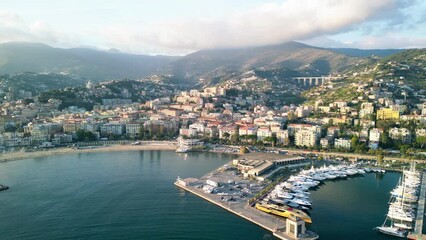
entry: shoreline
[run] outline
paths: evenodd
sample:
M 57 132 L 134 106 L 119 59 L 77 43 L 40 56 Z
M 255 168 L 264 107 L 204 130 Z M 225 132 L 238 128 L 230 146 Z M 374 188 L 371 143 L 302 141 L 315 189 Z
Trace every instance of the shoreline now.
M 80 153 L 101 152 L 127 151 L 150 150 L 176 150 L 176 146 L 172 144 L 160 143 L 147 143 L 149 144 L 135 145 L 119 145 L 99 146 L 95 146 L 92 148 L 83 148 L 77 149 L 65 147 L 50 149 L 46 151 L 22 152 L 9 152 L 0 154 L 0 163 L 4 163 L 12 161 L 29 159 L 33 158 L 53 156 L 60 155 Z

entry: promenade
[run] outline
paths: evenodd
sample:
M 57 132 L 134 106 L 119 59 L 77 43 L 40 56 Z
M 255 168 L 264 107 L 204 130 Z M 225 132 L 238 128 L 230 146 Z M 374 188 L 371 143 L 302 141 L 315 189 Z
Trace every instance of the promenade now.
M 413 231 L 408 237 L 410 239 L 418 239 L 416 240 L 424 239 L 426 240 L 426 236 L 423 232 L 424 218 L 425 212 L 426 184 L 426 179 L 425 172 L 423 172 L 422 175 L 421 186 L 418 204 L 417 213 L 415 223 L 414 233 Z

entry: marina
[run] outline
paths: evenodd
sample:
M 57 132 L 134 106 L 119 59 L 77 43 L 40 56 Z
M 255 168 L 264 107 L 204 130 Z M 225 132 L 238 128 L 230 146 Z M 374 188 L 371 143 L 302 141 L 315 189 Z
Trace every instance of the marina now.
M 221 239 L 281 239 L 277 235 L 285 230 L 284 218 L 263 212 L 252 207 L 245 207 L 250 198 L 269 186 L 269 182 L 251 185 L 251 181 L 241 181 L 239 176 L 233 175 L 231 163 L 235 155 L 193 152 L 178 155 L 172 151 L 126 151 L 124 152 L 99 152 L 62 155 L 2 163 L 0 169 L 3 184 L 10 186 L 10 190 L 0 193 L 2 200 L 0 223 L 0 239 L 86 239 L 95 234 L 103 239 L 204 239 L 208 240 Z M 376 226 L 381 224 L 388 209 L 389 194 L 397 184 L 401 175 L 398 171 L 382 173 L 377 171 L 333 180 L 326 180 L 316 188 L 308 191 L 312 206 L 309 210 L 312 223 L 306 223 L 307 229 L 317 234 L 323 239 L 339 239 L 352 240 L 365 239 L 388 240 L 395 238 L 372 230 Z M 276 158 L 260 155 L 252 159 L 245 155 L 238 159 L 255 160 L 282 160 L 282 164 L 265 171 L 264 175 L 286 175 L 287 179 L 277 179 L 276 185 L 299 174 L 302 168 L 306 171 L 310 171 L 312 160 L 302 160 L 274 154 Z M 192 193 L 172 184 L 177 176 L 193 176 L 200 180 L 205 176 L 216 182 L 220 182 L 220 175 L 205 174 L 215 169 L 224 169 L 231 182 L 223 180 L 223 187 L 218 187 L 214 194 L 207 193 L 201 188 L 188 188 Z M 316 161 L 315 169 L 323 167 L 326 161 Z M 240 200 L 243 208 L 233 208 Z M 25 229 L 15 227 L 23 224 L 29 227 Z M 214 204 L 201 196 L 216 200 Z M 240 212 L 248 218 L 236 215 Z M 68 214 L 68 218 L 62 218 L 64 213 Z M 264 226 L 253 224 L 254 220 Z M 233 213 L 226 209 L 229 205 Z M 81 211 L 74 211 L 77 207 Z M 27 201 L 31 198 L 31 204 Z
M 254 155 L 252 159 L 249 155 L 244 157 L 240 157 L 200 178 L 178 178 L 175 183 L 176 186 L 194 194 L 208 201 L 273 233 L 275 237 L 286 240 L 293 239 L 318 239 L 319 235 L 315 232 L 310 230 L 308 225 L 315 221 L 308 212 L 312 209 L 312 202 L 309 197 L 309 190 L 318 188 L 326 180 L 335 180 L 362 175 L 368 172 L 376 172 L 382 175 L 385 170 L 365 168 L 345 164 L 324 166 L 300 171 L 298 174 L 289 176 L 285 182 L 281 180 L 270 183 L 261 175 L 268 175 L 278 164 L 274 161 L 285 162 L 285 158 L 290 161 L 284 166 L 289 169 L 299 169 L 302 162 L 310 162 L 305 159 L 290 155 L 270 160 L 261 161 Z M 299 226 L 300 232 L 292 232 L 294 228 L 289 225 Z M 267 155 L 263 158 L 268 159 Z

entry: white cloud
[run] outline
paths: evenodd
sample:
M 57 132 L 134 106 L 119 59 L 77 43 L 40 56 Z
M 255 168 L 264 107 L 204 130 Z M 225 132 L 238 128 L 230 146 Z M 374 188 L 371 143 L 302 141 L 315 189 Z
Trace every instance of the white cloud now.
M 52 28 L 47 24 L 40 21 L 36 21 L 31 23 L 24 21 L 19 15 L 10 13 L 0 12 L 0 43 L 11 42 L 32 42 L 43 43 L 51 45 L 56 46 L 66 47 L 74 45 L 79 44 L 79 41 L 77 37 L 72 37 L 69 35 Z
M 351 47 L 365 49 L 370 49 L 375 48 L 382 49 L 401 48 L 399 49 L 412 48 L 424 48 L 426 45 L 426 38 L 416 38 L 404 36 L 385 35 L 383 36 L 368 36 L 356 41 L 347 44 L 348 47 Z
M 399 47 L 405 41 L 410 41 L 404 46 L 425 46 L 424 39 L 396 37 L 392 35 L 394 41 L 383 41 L 378 37 L 381 32 L 392 31 L 389 25 L 405 26 L 407 10 L 413 7 L 418 1 L 408 0 L 282 0 L 282 3 L 266 3 L 251 9 L 239 11 L 224 17 L 216 18 L 183 18 L 170 21 L 159 21 L 154 24 L 146 25 L 131 25 L 109 25 L 104 27 L 100 25 L 88 32 L 69 33 L 64 29 L 55 29 L 45 23 L 39 21 L 29 22 L 14 14 L 0 12 L 0 42 L 21 41 L 46 43 L 54 46 L 65 47 L 88 45 L 95 45 L 102 48 L 114 48 L 127 52 L 150 54 L 183 54 L 202 49 L 256 46 L 282 43 L 287 41 L 314 39 L 306 42 L 325 47 L 365 47 L 378 48 L 378 46 Z M 353 30 L 362 31 L 364 35 L 348 44 L 320 37 L 347 32 Z
M 189 50 L 212 48 L 238 47 L 276 44 L 292 40 L 305 39 L 325 34 L 331 34 L 350 29 L 355 25 L 377 17 L 382 11 L 397 11 L 397 0 L 348 0 L 344 1 L 336 0 L 287 0 L 280 4 L 266 4 L 251 10 L 235 14 L 225 19 L 187 19 L 158 23 L 138 34 L 133 34 L 132 38 L 144 44 L 159 46 L 163 48 Z

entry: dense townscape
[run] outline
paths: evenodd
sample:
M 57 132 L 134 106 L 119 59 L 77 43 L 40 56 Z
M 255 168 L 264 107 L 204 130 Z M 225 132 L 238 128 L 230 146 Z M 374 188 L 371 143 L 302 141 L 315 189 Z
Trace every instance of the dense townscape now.
M 369 72 L 358 72 L 309 84 L 302 81 L 289 84 L 281 81 L 281 86 L 272 91 L 270 86 L 265 84 L 265 79 L 256 77 L 255 71 L 244 73 L 242 79 L 230 80 L 212 87 L 185 90 L 168 81 L 171 77 L 153 76 L 143 80 L 130 80 L 102 82 L 97 84 L 88 81 L 85 86 L 46 91 L 34 96 L 29 92 L 17 89 L 6 89 L 4 100 L 1 106 L 2 111 L 1 120 L 3 126 L 0 143 L 4 149 L 60 146 L 89 141 L 137 139 L 150 140 L 176 139 L 179 135 L 185 139 L 200 139 L 205 142 L 264 147 L 269 146 L 375 154 L 379 157 L 387 153 L 393 153 L 421 158 L 417 152 L 426 145 L 426 115 L 425 90 L 412 87 L 402 76 L 392 74 L 378 78 L 370 77 Z M 304 96 L 308 98 L 314 96 L 315 100 L 299 104 L 273 99 L 275 91 L 287 88 L 293 89 L 296 95 L 304 90 Z M 391 64 L 409 71 L 411 65 Z M 344 91 L 341 97 L 335 95 L 338 91 Z M 256 88 L 256 84 L 269 88 L 264 89 Z M 326 94 L 330 92 L 334 94 L 332 99 Z M 286 96 L 284 90 L 278 95 Z M 361 81 L 358 76 L 364 76 Z

